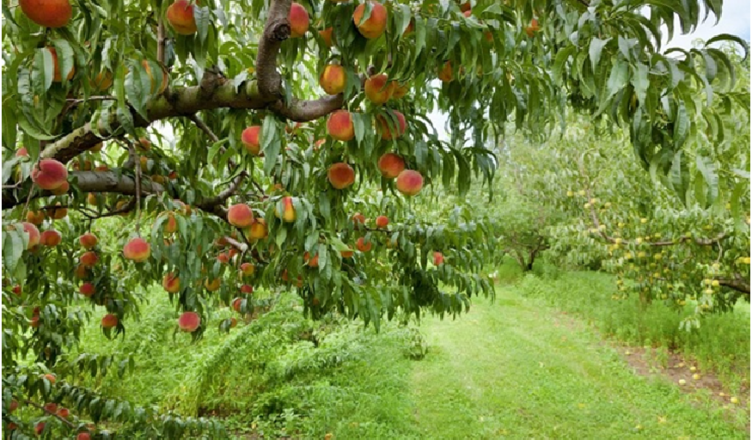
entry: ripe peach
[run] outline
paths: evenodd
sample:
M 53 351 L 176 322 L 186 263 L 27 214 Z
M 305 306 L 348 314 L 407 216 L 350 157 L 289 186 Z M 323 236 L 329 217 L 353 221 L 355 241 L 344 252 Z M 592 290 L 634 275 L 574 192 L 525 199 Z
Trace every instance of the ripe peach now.
M 12 400 L 9 406 L 9 412 L 12 413 L 18 408 L 18 401 L 14 400 Z
M 176 293 L 180 291 L 180 280 L 176 273 L 169 273 L 164 276 L 162 284 L 165 290 L 170 293 Z
M 236 204 L 230 206 L 227 213 L 228 222 L 232 225 L 237 227 L 242 228 L 248 227 L 252 225 L 254 221 L 253 211 L 248 205 L 244 204 Z
M 15 285 L 14 287 L 13 285 L 12 291 L 15 295 L 20 296 L 22 295 L 22 287 L 19 285 Z
M 58 415 L 61 417 L 66 418 L 70 415 L 70 413 L 68 409 L 63 407 L 63 408 L 58 409 L 57 414 Z
M 316 255 L 312 258 L 311 258 L 309 253 L 305 251 L 304 256 L 304 260 L 307 265 L 312 268 L 316 268 L 320 265 L 318 263 L 319 261 L 319 257 L 320 256 Z
M 89 274 L 89 270 L 86 266 L 82 264 L 78 264 L 75 270 L 74 271 L 74 276 L 79 279 L 83 279 L 87 278 Z
M 76 439 L 77 440 L 91 440 L 91 437 L 89 433 L 87 432 L 81 432 L 77 434 Z
M 354 127 L 351 114 L 346 110 L 337 110 L 330 115 L 326 123 L 327 133 L 333 138 L 342 141 L 348 141 L 354 138 Z
M 26 215 L 26 220 L 30 223 L 35 225 L 38 226 L 42 224 L 45 218 L 45 216 L 44 212 L 40 211 L 28 211 Z
M 210 279 L 205 279 L 204 284 L 204 286 L 208 291 L 213 292 L 219 289 L 220 287 L 220 279 L 218 278 L 210 281 L 208 280 Z
M 197 32 L 197 27 L 194 15 L 194 6 L 187 0 L 177 0 L 167 8 L 166 14 L 166 18 L 176 33 L 183 35 L 191 35 Z
M 93 251 L 86 251 L 80 258 L 80 263 L 85 267 L 90 268 L 96 265 L 99 259 L 97 254 Z
M 357 228 L 361 225 L 365 224 L 366 220 L 365 216 L 364 215 L 360 213 L 356 213 L 351 218 L 356 228 Z
M 341 163 L 336 163 L 330 166 L 327 173 L 328 179 L 333 187 L 339 190 L 344 189 L 352 185 L 355 180 L 355 174 L 353 168 L 346 163 L 340 162 Z
M 324 89 L 325 92 L 331 95 L 336 95 L 344 91 L 346 84 L 346 74 L 345 70 L 341 65 L 333 64 L 328 64 L 323 70 L 320 76 L 319 81 L 320 86 Z
M 323 30 L 319 31 L 319 34 L 327 47 L 332 47 L 333 43 L 333 27 L 329 27 Z
M 47 403 L 43 406 L 44 410 L 48 412 L 49 413 L 54 414 L 57 412 L 58 406 L 56 403 L 50 402 L 48 403 Z
M 438 78 L 443 82 L 448 83 L 453 81 L 454 77 L 451 60 L 446 62 L 438 74 Z
M 54 195 L 62 195 L 66 194 L 69 190 L 70 187 L 68 182 L 66 180 L 62 185 L 55 189 L 50 190 L 50 192 Z
M 125 258 L 137 262 L 143 262 L 147 260 L 150 256 L 150 244 L 140 237 L 132 238 L 124 247 L 123 252 Z
M 34 328 L 38 328 L 40 325 L 40 316 L 37 314 L 36 314 L 32 316 L 30 320 L 30 327 Z
M 437 251 L 433 253 L 433 263 L 435 266 L 439 266 L 443 264 L 444 258 L 443 254 Z
M 325 143 L 325 139 L 319 139 L 314 143 L 313 150 L 316 151 Z
M 185 312 L 178 318 L 178 324 L 181 331 L 192 333 L 198 329 L 201 323 L 200 315 L 194 312 Z
M 50 46 L 51 47 L 47 47 L 52 56 L 53 64 L 54 68 L 53 73 L 53 82 L 62 82 L 62 75 L 60 70 L 60 66 L 58 62 L 57 54 L 55 48 Z M 67 75 L 65 80 L 70 81 L 75 74 L 75 65 L 73 65 Z
M 25 232 L 29 235 L 27 249 L 31 249 L 39 244 L 41 236 L 39 231 L 36 226 L 32 224 L 27 222 L 23 222 L 22 224 Z
M 87 282 L 80 286 L 79 291 L 80 294 L 87 298 L 92 296 L 95 294 L 96 290 L 95 286 L 91 283 Z
M 299 38 L 304 36 L 309 27 L 309 15 L 306 9 L 300 3 L 293 2 L 291 6 L 288 18 L 290 25 L 290 38 Z
M 472 16 L 472 11 L 468 9 L 469 10 L 464 11 L 463 13 L 464 17 L 468 18 Z
M 67 208 L 63 207 L 53 208 L 45 210 L 45 214 L 48 218 L 57 220 L 62 219 L 66 217 L 68 212 Z M 56 206 L 61 206 L 61 204 L 57 202 Z
M 24 147 L 22 147 L 16 151 L 15 156 L 18 157 L 29 157 L 29 155 L 27 149 Z
M 66 182 L 68 177 L 68 172 L 64 165 L 58 161 L 53 159 L 43 159 L 35 166 L 31 173 L 31 177 L 33 182 L 42 189 L 46 190 L 50 190 L 58 188 Z
M 79 241 L 82 246 L 86 249 L 90 249 L 97 245 L 98 240 L 97 238 L 94 234 L 88 233 L 86 233 L 79 237 Z
M 528 37 L 533 38 L 535 33 L 539 31 L 540 27 L 537 19 L 534 17 L 531 21 L 530 25 L 525 28 L 525 31 Z
M 146 74 L 150 79 L 151 86 L 150 93 L 155 94 L 162 94 L 166 89 L 168 85 L 169 81 L 169 76 L 167 70 L 163 67 L 159 66 L 162 71 L 162 77 L 161 84 L 159 84 L 159 89 L 157 89 L 158 81 L 156 77 L 152 75 L 150 62 L 146 58 L 140 62 Z
M 365 81 L 364 91 L 368 99 L 375 104 L 380 105 L 386 103 L 390 98 L 393 92 L 396 83 L 389 81 L 387 75 L 382 73 L 377 75 L 372 76 Z
M 243 284 L 240 289 L 241 293 L 248 294 L 252 294 L 254 289 L 253 290 L 253 286 L 247 284 Z
M 391 118 L 380 116 L 378 118 L 381 128 L 381 136 L 383 140 L 391 140 L 399 137 L 406 131 L 406 120 L 404 115 L 398 111 L 393 111 L 397 120 L 396 124 Z
M 252 240 L 256 240 L 265 239 L 268 235 L 268 228 L 266 223 L 263 218 L 256 218 L 249 228 L 247 235 Z
M 372 244 L 370 241 L 366 241 L 364 237 L 360 237 L 356 242 L 356 246 L 359 251 L 364 253 L 369 252 L 372 248 Z
M 395 100 L 400 99 L 406 95 L 409 91 L 409 85 L 407 84 L 401 85 L 397 83 L 394 83 L 393 88 L 393 92 L 391 98 L 391 99 Z
M 469 11 L 471 8 L 471 4 L 468 0 L 468 2 L 462 3 L 460 6 L 460 10 L 463 12 Z
M 228 253 L 229 259 L 231 259 L 238 254 L 238 250 L 234 248 L 231 248 Z
M 67 25 L 72 16 L 72 8 L 69 0 L 19 0 L 18 4 L 23 12 L 30 20 L 43 27 L 57 28 L 62 27 Z
M 353 257 L 354 253 L 354 251 L 350 250 L 342 250 L 344 251 L 340 251 L 341 257 L 347 259 Z
M 111 72 L 107 70 L 99 72 L 91 82 L 91 85 L 93 89 L 100 92 L 108 89 L 112 86 L 113 82 L 113 76 Z M 94 147 L 89 150 L 91 151 L 100 151 L 103 145 L 101 142 Z
M 41 436 L 45 429 L 45 422 L 39 422 L 35 425 L 34 430 L 36 436 Z
M 170 234 L 176 232 L 178 227 L 177 222 L 173 213 L 167 213 L 167 219 L 165 223 L 164 230 L 165 233 Z
M 366 39 L 375 39 L 382 35 L 386 28 L 387 22 L 387 9 L 380 3 L 371 1 L 372 8 L 371 13 L 368 19 L 362 22 L 361 22 L 365 12 L 365 5 L 364 3 L 357 6 L 353 14 L 353 20 L 359 31 Z
M 230 320 L 230 328 L 233 328 L 237 326 L 237 319 L 233 317 L 231 317 Z
M 379 158 L 378 167 L 381 173 L 385 178 L 392 179 L 396 178 L 405 168 L 405 162 L 403 158 L 394 153 L 386 153 Z
M 386 229 L 389 223 L 389 219 L 385 216 L 382 215 L 377 217 L 375 222 L 378 229 Z
M 221 263 L 225 264 L 229 263 L 230 258 L 228 254 L 223 252 L 217 256 L 217 260 Z
M 117 326 L 119 321 L 118 317 L 116 315 L 108 313 L 102 318 L 101 323 L 102 327 L 106 329 L 112 328 Z
M 286 222 L 290 223 L 294 222 L 296 218 L 296 214 L 294 206 L 292 197 L 287 196 L 282 198 L 283 210 L 283 214 L 281 217 L 275 205 L 275 215 L 279 218 Z
M 243 298 L 235 298 L 232 302 L 232 307 L 236 312 L 240 312 L 241 310 Z
M 54 230 L 48 230 L 41 233 L 40 240 L 40 244 L 44 246 L 53 247 L 57 246 L 61 243 L 62 237 L 60 233 Z
M 241 141 L 247 151 L 254 155 L 258 156 L 260 154 L 261 144 L 260 135 L 262 126 L 251 126 L 244 129 L 241 135 Z
M 42 377 L 48 381 L 52 385 L 54 385 L 56 382 L 56 376 L 53 374 L 47 373 L 49 374 L 44 374 Z
M 251 263 L 247 262 L 240 264 L 240 272 L 242 276 L 251 276 L 253 275 L 255 271 L 255 266 Z
M 96 194 L 92 193 L 88 193 L 87 196 L 87 203 L 93 205 L 97 205 L 97 199 Z
M 421 191 L 423 184 L 423 177 L 418 171 L 410 170 L 404 170 L 398 175 L 396 182 L 396 189 L 406 196 L 412 196 L 416 195 Z

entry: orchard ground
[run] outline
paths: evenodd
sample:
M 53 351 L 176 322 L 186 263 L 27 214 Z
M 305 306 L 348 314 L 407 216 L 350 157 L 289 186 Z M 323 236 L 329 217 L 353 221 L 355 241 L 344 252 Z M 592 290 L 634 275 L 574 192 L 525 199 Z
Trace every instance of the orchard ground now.
M 89 326 L 82 344 L 97 353 L 135 352 L 137 370 L 122 380 L 107 375 L 103 390 L 135 401 L 222 420 L 234 438 L 321 438 L 330 433 L 336 438 L 620 438 L 749 438 L 749 304 L 739 305 L 732 315 L 707 319 L 699 331 L 690 334 L 677 329 L 681 316 L 659 306 L 642 313 L 636 300 L 612 301 L 607 293 L 615 288 L 612 276 L 591 272 L 561 272 L 546 264 L 537 264 L 533 274 L 523 275 L 510 259 L 497 268 L 497 299 L 474 299 L 470 312 L 455 320 L 426 316 L 419 325 L 386 324 L 378 334 L 357 324 L 331 317 L 317 323 L 302 318 L 296 297 L 283 294 L 277 307 L 225 335 L 211 328 L 195 346 L 185 337 L 172 338 L 173 317 L 164 294 L 155 287 L 138 327 L 123 339 L 107 343 L 96 326 Z

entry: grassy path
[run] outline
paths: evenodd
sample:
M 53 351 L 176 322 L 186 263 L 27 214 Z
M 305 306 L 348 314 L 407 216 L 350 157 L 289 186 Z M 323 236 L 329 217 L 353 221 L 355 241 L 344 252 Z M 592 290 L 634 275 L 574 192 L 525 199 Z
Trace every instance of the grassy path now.
M 470 313 L 455 321 L 429 318 L 421 326 L 431 350 L 425 359 L 414 363 L 410 384 L 414 415 L 421 438 L 442 439 L 550 438 L 563 439 L 607 439 L 652 438 L 721 439 L 750 438 L 727 421 L 719 408 L 699 407 L 673 385 L 659 379 L 648 379 L 634 374 L 618 354 L 591 331 L 564 315 L 533 300 L 517 296 L 501 287 L 494 305 L 487 300 L 476 299 Z

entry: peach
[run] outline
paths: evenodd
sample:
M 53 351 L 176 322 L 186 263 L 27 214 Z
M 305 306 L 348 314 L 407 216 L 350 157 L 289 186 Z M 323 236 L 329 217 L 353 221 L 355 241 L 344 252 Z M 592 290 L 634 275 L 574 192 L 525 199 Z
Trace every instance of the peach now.
M 423 184 L 423 177 L 418 171 L 410 170 L 404 170 L 398 175 L 396 182 L 396 187 L 403 195 L 410 196 L 417 195 L 421 191 Z
M 41 245 L 51 247 L 55 247 L 61 243 L 62 237 L 60 233 L 54 230 L 48 230 L 41 233 L 40 240 Z
M 107 70 L 99 72 L 91 82 L 91 87 L 95 90 L 100 92 L 108 89 L 112 86 L 113 82 L 113 76 L 111 72 Z M 102 147 L 102 143 L 100 143 L 94 147 L 89 150 L 91 151 L 100 151 Z
M 168 175 L 168 178 L 171 180 L 175 180 L 177 178 L 177 174 L 176 171 L 172 170 Z
M 378 117 L 381 128 L 381 136 L 383 140 L 391 140 L 399 137 L 406 131 L 406 120 L 404 115 L 398 111 L 392 111 L 396 117 L 397 121 L 396 124 L 393 119 L 382 116 Z
M 539 23 L 537 19 L 533 18 L 529 26 L 525 28 L 525 31 L 528 37 L 533 38 L 535 33 L 539 31 L 540 29 Z
M 442 82 L 448 83 L 454 80 L 454 76 L 451 61 L 446 61 L 442 68 L 439 72 L 438 77 Z
M 205 279 L 204 283 L 204 287 L 209 291 L 212 292 L 217 291 L 220 287 L 220 279 L 218 278 L 210 281 L 208 280 L 210 279 Z
M 372 244 L 370 241 L 366 241 L 364 237 L 360 237 L 356 242 L 356 246 L 359 251 L 364 253 L 369 252 L 372 248 Z
M 355 174 L 353 168 L 346 163 L 340 162 L 341 163 L 336 163 L 330 166 L 327 173 L 328 179 L 333 187 L 339 190 L 344 189 L 352 185 L 355 180 Z
M 13 285 L 12 291 L 15 295 L 20 296 L 22 295 L 22 287 L 19 285 L 15 285 L 14 287 Z
M 253 211 L 248 205 L 244 204 L 236 204 L 230 206 L 227 213 L 228 222 L 232 225 L 237 227 L 242 228 L 248 227 L 252 225 L 254 221 Z
M 230 328 L 233 328 L 237 326 L 237 319 L 233 317 L 231 317 L 230 320 Z
M 310 21 L 308 11 L 300 4 L 293 1 L 288 17 L 290 24 L 290 38 L 298 38 L 303 37 L 308 30 Z
M 106 329 L 112 328 L 117 326 L 119 321 L 118 317 L 116 315 L 108 313 L 102 318 L 101 323 L 102 327 Z
M 468 2 L 462 3 L 460 6 L 460 10 L 463 12 L 469 11 L 471 8 L 471 4 L 468 0 Z
M 58 409 L 57 414 L 58 415 L 61 417 L 66 418 L 70 415 L 70 413 L 68 409 L 63 407 L 63 408 Z
M 370 15 L 367 20 L 362 20 L 364 15 L 366 6 L 364 3 L 357 6 L 353 14 L 353 20 L 359 31 L 366 39 L 374 39 L 380 37 L 385 31 L 387 23 L 387 10 L 381 3 L 370 1 L 372 8 Z
M 389 223 L 389 219 L 385 216 L 382 215 L 377 217 L 375 222 L 378 229 L 386 229 Z
M 313 150 L 316 151 L 325 143 L 325 139 L 319 139 L 314 143 Z
M 90 249 L 97 245 L 98 241 L 97 237 L 93 234 L 89 233 L 86 233 L 79 237 L 79 241 L 82 246 L 86 249 Z
M 346 110 L 337 110 L 330 115 L 326 123 L 327 133 L 334 139 L 346 142 L 354 138 L 354 127 L 351 114 Z
M 265 239 L 268 235 L 268 228 L 266 223 L 263 218 L 257 218 L 251 225 L 247 233 L 248 237 L 252 240 L 256 240 Z
M 261 144 L 260 135 L 262 126 L 256 126 L 247 127 L 241 134 L 241 141 L 244 146 L 248 152 L 256 156 L 260 155 Z
M 251 276 L 253 275 L 255 271 L 255 266 L 251 263 L 247 262 L 240 264 L 240 271 L 243 276 Z
M 232 302 L 232 307 L 236 312 L 240 312 L 241 310 L 243 298 L 235 298 Z
M 89 433 L 87 432 L 81 432 L 77 434 L 76 439 L 77 440 L 91 440 L 91 437 Z
M 386 103 L 390 98 L 393 92 L 396 83 L 389 81 L 387 74 L 380 74 L 369 77 L 365 82 L 364 91 L 368 99 L 375 104 L 380 105 Z
M 185 312 L 178 318 L 178 325 L 181 331 L 191 333 L 197 330 L 201 324 L 201 320 L 200 315 L 194 312 Z
M 40 325 L 40 317 L 39 315 L 35 315 L 30 319 L 30 323 L 29 325 L 33 328 L 38 328 Z
M 391 98 L 391 99 L 396 100 L 403 98 L 409 91 L 409 87 L 407 84 L 401 85 L 397 83 L 393 86 L 393 92 Z
M 346 250 L 340 251 L 341 256 L 346 259 L 351 258 L 353 257 L 354 253 L 355 252 L 350 249 Z
M 43 159 L 35 166 L 31 173 L 31 177 L 33 182 L 42 189 L 47 190 L 52 190 L 58 188 L 66 182 L 68 177 L 68 172 L 64 165 L 58 161 L 53 159 Z
M 42 224 L 46 216 L 45 216 L 44 212 L 40 211 L 28 211 L 26 215 L 26 220 L 30 223 L 35 225 L 38 226 Z
M 22 147 L 16 151 L 15 156 L 18 157 L 29 157 L 29 155 L 27 149 L 24 147 Z
M 364 215 L 360 213 L 356 213 L 351 218 L 356 228 L 360 226 L 361 225 L 365 224 L 366 220 L 365 216 Z
M 279 218 L 286 222 L 290 223 L 294 222 L 296 218 L 296 214 L 294 206 L 292 197 L 287 196 L 282 198 L 281 201 L 283 205 L 283 213 L 281 217 L 276 206 L 275 207 L 275 215 Z
M 176 273 L 169 273 L 164 276 L 162 284 L 165 290 L 170 293 L 176 293 L 180 291 L 180 280 Z
M 405 29 L 403 33 L 402 37 L 405 37 L 409 35 L 414 32 L 415 28 L 415 23 L 414 19 L 411 19 L 410 23 L 408 25 Z
M 50 192 L 54 195 L 62 195 L 66 194 L 69 190 L 70 186 L 68 182 L 66 180 L 62 185 L 55 189 L 50 190 Z
M 54 385 L 56 382 L 56 376 L 53 374 L 48 373 L 43 375 L 42 378 L 46 379 L 52 385 Z
M 318 261 L 319 261 L 319 257 L 320 256 L 316 255 L 312 258 L 311 258 L 309 253 L 305 251 L 304 256 L 304 260 L 307 265 L 312 268 L 316 268 L 319 266 Z
M 89 268 L 95 266 L 98 261 L 98 255 L 93 251 L 86 251 L 80 258 L 80 262 L 84 267 Z
M 30 20 L 43 27 L 56 28 L 63 27 L 67 25 L 72 16 L 72 8 L 69 0 L 19 0 L 18 4 L 23 12 Z
M 229 263 L 230 259 L 229 255 L 226 253 L 222 252 L 217 256 L 217 260 L 221 263 L 225 264 Z
M 333 27 L 329 27 L 323 30 L 319 31 L 319 34 L 327 47 L 332 47 L 333 43 Z
M 34 430 L 36 436 L 41 436 L 43 433 L 45 429 L 46 423 L 44 422 L 39 422 L 35 425 Z
M 437 251 L 433 253 L 433 263 L 435 266 L 439 266 L 443 264 L 444 258 L 443 254 Z
M 14 400 L 12 400 L 9 406 L 9 413 L 13 413 L 18 407 L 18 401 Z
M 167 20 L 175 31 L 177 33 L 181 35 L 191 35 L 197 32 L 197 27 L 194 15 L 194 6 L 187 0 L 177 0 L 167 8 L 166 15 Z
M 173 213 L 167 213 L 167 219 L 165 223 L 164 230 L 165 233 L 170 234 L 176 232 L 178 227 L 177 222 Z
M 62 219 L 66 217 L 68 212 L 67 208 L 63 207 L 58 203 L 54 206 L 60 206 L 56 208 L 50 208 L 45 211 L 45 214 L 48 218 L 57 220 Z
M 56 413 L 58 409 L 58 405 L 56 403 L 50 402 L 48 403 L 46 403 L 43 407 L 45 411 L 51 414 L 55 414 Z
M 150 256 L 150 245 L 147 241 L 140 237 L 137 237 L 132 239 L 125 245 L 123 250 L 123 254 L 126 259 L 132 260 L 136 262 L 143 262 L 147 260 Z
M 469 10 L 464 11 L 463 13 L 464 17 L 468 18 L 472 16 L 472 11 L 468 9 Z
M 27 222 L 23 222 L 22 224 L 25 232 L 28 234 L 28 242 L 27 249 L 31 249 L 39 244 L 41 237 L 40 233 L 36 226 L 32 224 Z
M 234 248 L 231 248 L 228 253 L 229 259 L 231 259 L 238 254 L 238 250 Z
M 241 293 L 248 294 L 252 294 L 254 289 L 253 290 L 253 286 L 247 284 L 243 284 L 240 289 Z
M 344 91 L 346 84 L 346 74 L 345 70 L 341 65 L 333 64 L 328 64 L 323 70 L 319 79 L 319 84 L 325 92 L 331 95 L 336 95 Z
M 83 284 L 82 284 L 79 289 L 79 293 L 85 297 L 91 297 L 95 294 L 96 290 L 94 285 L 91 283 L 87 282 Z
M 87 278 L 89 274 L 89 270 L 86 266 L 82 264 L 78 264 L 75 270 L 74 271 L 74 276 L 79 279 L 83 279 Z
M 97 199 L 96 194 L 92 193 L 88 193 L 87 196 L 87 203 L 93 205 L 97 205 Z
M 392 179 L 396 178 L 405 168 L 405 162 L 403 158 L 394 153 L 386 153 L 379 158 L 378 167 L 381 173 L 385 178 Z
M 168 85 L 169 81 L 169 76 L 167 70 L 163 67 L 159 66 L 162 71 L 162 80 L 160 85 L 159 83 L 159 89 L 157 89 L 158 81 L 156 77 L 152 75 L 150 62 L 146 58 L 140 63 L 150 80 L 151 86 L 150 93 L 155 94 L 162 94 L 166 89 Z
M 53 82 L 62 82 L 62 76 L 55 48 L 50 46 L 51 47 L 47 47 L 52 56 L 53 64 L 54 68 L 53 75 Z M 70 81 L 75 74 L 75 65 L 73 65 L 67 75 L 65 80 Z
M 97 166 L 93 169 L 96 171 L 105 171 L 109 170 L 108 166 L 106 164 L 102 164 Z M 154 180 L 154 176 L 152 176 L 152 180 Z

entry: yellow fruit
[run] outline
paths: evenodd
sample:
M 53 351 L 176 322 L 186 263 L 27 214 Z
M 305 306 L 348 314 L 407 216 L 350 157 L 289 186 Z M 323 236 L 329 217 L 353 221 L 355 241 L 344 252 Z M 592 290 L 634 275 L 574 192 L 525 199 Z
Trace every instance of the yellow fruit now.
M 567 196 L 569 197 L 573 197 L 574 195 L 575 194 L 571 191 L 567 191 Z
M 586 192 L 583 190 L 581 190 L 577 193 L 581 196 L 585 196 Z
M 649 221 L 645 218 L 641 218 L 641 220 L 640 220 L 642 224 L 648 223 L 646 222 Z
M 591 205 L 590 203 L 585 203 L 584 205 L 584 209 L 590 209 Z
M 714 287 L 718 287 L 720 284 L 718 280 L 713 280 L 711 284 Z

